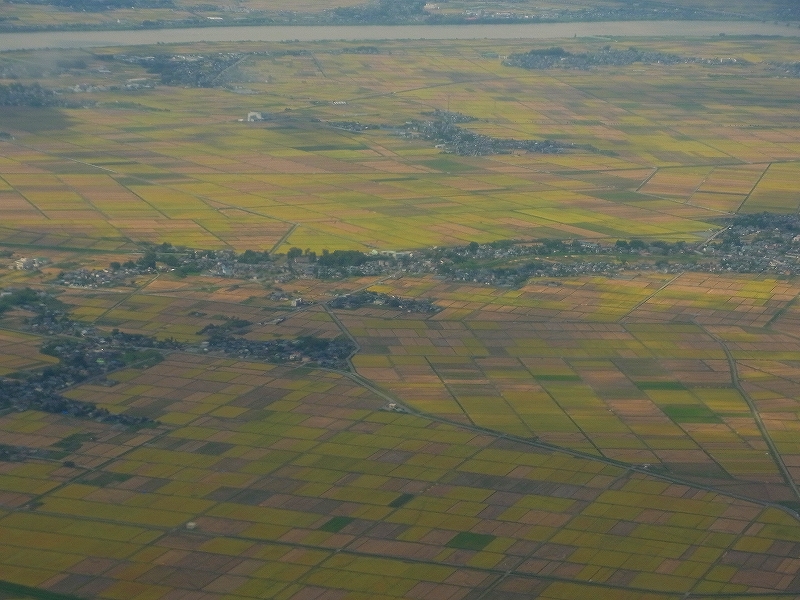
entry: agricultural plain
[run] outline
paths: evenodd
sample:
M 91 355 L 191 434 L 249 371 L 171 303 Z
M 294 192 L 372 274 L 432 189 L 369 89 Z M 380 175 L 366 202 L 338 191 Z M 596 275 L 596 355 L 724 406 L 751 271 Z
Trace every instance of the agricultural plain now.
M 204 90 L 159 85 L 159 77 L 126 60 L 99 60 L 114 53 L 76 54 L 86 69 L 46 67 L 47 54 L 9 53 L 2 58 L 10 75 L 32 77 L 63 93 L 65 100 L 93 107 L 42 112 L 23 107 L 8 109 L 2 126 L 21 143 L 3 145 L 4 223 L 16 224 L 4 237 L 10 243 L 113 249 L 133 239 L 214 248 L 389 249 L 543 237 L 602 239 L 646 237 L 675 241 L 701 238 L 713 229 L 713 219 L 736 212 L 796 211 L 790 183 L 796 176 L 794 107 L 784 100 L 796 94 L 797 80 L 784 78 L 761 63 L 785 58 L 793 42 L 737 41 L 658 45 L 660 51 L 712 58 L 736 56 L 755 64 L 632 65 L 623 69 L 530 71 L 503 66 L 500 57 L 530 48 L 530 44 L 455 44 L 445 52 L 432 44 L 382 44 L 379 54 L 341 53 L 354 46 L 296 45 L 252 46 Z M 486 157 L 444 155 L 429 141 L 401 135 L 403 125 L 437 109 L 455 111 L 479 120 L 464 125 L 470 132 L 506 139 L 548 139 L 583 147 L 553 155 L 505 154 Z M 169 49 L 191 61 L 202 53 L 242 51 L 241 47 L 179 48 Z M 598 51 L 609 43 L 601 42 L 568 46 L 576 51 Z M 267 115 L 269 120 L 253 123 L 238 122 L 253 110 Z M 380 127 L 352 132 L 352 122 Z M 140 56 L 163 53 L 162 48 L 144 48 Z M 625 49 L 630 41 L 610 45 Z M 44 234 L 58 237 L 52 245 Z
M 162 46 L 64 53 L 0 53 L 2 83 L 52 90 L 48 106 L 4 106 L 0 116 L 0 262 L 0 287 L 5 291 L 30 288 L 59 303 L 57 314 L 24 302 L 0 314 L 0 376 L 20 383 L 56 367 L 63 347 L 96 339 L 97 356 L 125 335 L 159 349 L 159 361 L 137 360 L 95 377 L 100 358 L 59 389 L 65 398 L 140 420 L 136 425 L 29 407 L 0 415 L 0 540 L 0 598 L 6 593 L 129 600 L 359 599 L 566 599 L 792 598 L 800 594 L 800 447 L 796 440 L 800 424 L 800 281 L 778 270 L 769 275 L 680 268 L 621 269 L 614 275 L 534 277 L 515 288 L 398 270 L 387 275 L 316 278 L 285 257 L 291 248 L 324 256 L 326 251 L 399 252 L 509 240 L 537 243 L 544 239 L 613 246 L 617 240 L 712 242 L 734 214 L 797 214 L 800 142 L 796 105 L 800 81 L 780 66 L 797 46 L 787 39 L 716 39 L 710 40 L 565 40 L 557 45 L 572 54 L 629 50 L 685 56 L 685 61 L 528 70 L 503 64 L 506 56 L 548 46 L 526 41 L 336 43 Z M 280 277 L 235 276 L 222 259 L 204 272 L 180 272 L 163 262 L 106 285 L 63 284 L 63 273 L 96 272 L 136 260 L 161 244 L 182 249 L 270 253 Z M 209 345 L 229 331 L 251 344 L 346 340 L 353 348 L 344 368 L 322 368 L 299 353 L 270 363 L 241 345 L 232 350 Z M 484 152 L 492 140 L 551 140 L 559 151 Z M 461 150 L 424 132 L 443 114 L 456 121 Z M 330 305 L 332 299 L 366 290 L 378 294 L 375 301 L 352 309 Z M 432 303 L 434 311 L 401 310 L 384 301 L 393 297 Z M 37 268 L 15 268 L 18 260 L 34 257 Z

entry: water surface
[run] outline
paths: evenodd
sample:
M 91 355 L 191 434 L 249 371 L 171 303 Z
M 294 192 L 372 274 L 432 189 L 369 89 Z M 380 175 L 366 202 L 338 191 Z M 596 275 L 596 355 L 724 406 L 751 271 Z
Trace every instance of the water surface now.
M 0 34 L 0 51 L 51 48 L 80 48 L 205 41 L 213 42 L 276 41 L 296 40 L 305 42 L 331 40 L 364 41 L 414 39 L 447 40 L 472 39 L 545 39 L 604 36 L 635 37 L 707 37 L 721 35 L 759 35 L 800 37 L 800 28 L 768 23 L 728 21 L 622 21 L 618 22 L 552 23 L 472 25 L 352 26 L 257 26 L 190 28 L 116 31 L 67 31 Z

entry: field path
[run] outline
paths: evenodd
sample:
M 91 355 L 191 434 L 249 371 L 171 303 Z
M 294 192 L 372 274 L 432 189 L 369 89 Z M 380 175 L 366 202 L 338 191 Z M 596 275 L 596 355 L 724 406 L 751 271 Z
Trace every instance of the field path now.
M 766 175 L 773 163 L 768 163 L 767 166 L 757 180 L 753 185 L 750 190 L 737 208 L 735 212 L 737 215 L 748 201 L 753 193 Z
M 321 304 L 323 309 L 344 335 L 348 337 L 354 345 L 354 350 L 347 359 L 347 363 L 354 373 L 356 369 L 352 362 L 352 357 L 360 351 L 361 347 L 356 338 L 351 333 L 334 312 L 328 307 L 327 302 Z M 348 295 L 358 293 L 383 282 L 396 276 L 397 272 L 389 275 L 380 277 L 374 281 L 348 292 Z M 304 310 L 311 307 L 310 305 L 299 309 Z
M 139 285 L 132 291 L 128 294 L 123 294 L 119 301 L 115 303 L 110 307 L 94 319 L 91 323 L 96 323 L 118 307 L 123 303 L 129 300 L 144 290 L 160 276 L 157 274 L 144 283 Z
M 347 362 L 351 369 L 355 369 L 351 361 L 352 357 L 358 352 L 360 351 L 361 347 L 357 340 L 349 331 L 346 327 L 327 305 L 327 303 L 322 304 L 323 310 L 327 313 L 343 334 L 349 338 L 354 345 L 354 350 L 347 358 Z
M 274 245 L 270 251 L 270 254 L 277 252 L 279 248 L 283 245 L 294 231 L 298 228 L 299 224 L 293 222 L 290 227 L 278 241 Z
M 676 275 L 644 299 L 638 303 L 618 319 L 616 323 L 621 323 L 632 314 L 662 291 L 668 287 L 686 273 L 683 271 Z
M 775 464 L 781 473 L 786 483 L 792 490 L 796 497 L 800 502 L 800 492 L 785 464 L 764 423 L 756 405 L 752 398 L 742 385 L 739 376 L 736 360 L 725 341 L 702 325 L 694 321 L 697 326 L 720 345 L 726 356 L 730 369 L 731 382 L 743 398 L 748 406 L 761 435 L 767 445 L 770 454 Z

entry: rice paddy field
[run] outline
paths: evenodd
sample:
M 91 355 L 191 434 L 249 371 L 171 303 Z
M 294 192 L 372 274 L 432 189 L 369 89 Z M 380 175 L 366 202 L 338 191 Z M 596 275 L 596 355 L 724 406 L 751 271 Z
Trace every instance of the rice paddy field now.
M 722 487 L 763 483 L 781 498 L 783 483 L 765 448 L 741 393 L 735 389 L 723 348 L 700 324 L 626 321 L 606 325 L 592 321 L 528 320 L 498 321 L 491 312 L 481 320 L 477 314 L 455 322 L 444 316 L 429 321 L 361 319 L 355 316 L 341 319 L 360 341 L 362 352 L 354 360 L 360 374 L 381 383 L 422 410 L 477 425 L 633 463 L 646 464 L 707 482 L 716 478 Z M 753 347 L 772 348 L 791 362 L 793 350 L 779 352 L 781 340 L 794 349 L 794 341 L 773 332 L 752 336 Z M 737 353 L 743 349 L 734 340 L 746 337 L 740 327 L 719 328 L 727 346 Z
M 131 83 L 158 80 L 130 62 L 98 60 L 114 51 L 74 54 L 88 65 L 83 70 L 46 69 L 47 53 L 13 52 L 1 56 L 5 69 L 12 73 L 38 72 L 42 83 L 61 90 L 69 101 L 94 103 L 93 108 L 51 110 L 45 119 L 36 108 L 8 108 L 0 124 L 15 139 L 1 142 L 3 222 L 15 224 L 0 235 L 9 244 L 111 251 L 135 240 L 218 248 L 402 249 L 500 239 L 549 237 L 597 239 L 647 237 L 677 241 L 703 238 L 720 216 L 737 212 L 797 211 L 791 183 L 797 178 L 794 105 L 799 80 L 780 77 L 760 64 L 637 65 L 594 71 L 529 71 L 503 66 L 498 57 L 529 48 L 531 43 L 475 44 L 383 43 L 378 54 L 343 54 L 332 44 L 170 48 L 171 53 L 256 50 L 225 72 L 226 86 L 200 90 L 166 86 L 130 90 Z M 480 157 L 442 155 L 431 141 L 399 137 L 394 129 L 435 109 L 456 111 L 479 120 L 464 125 L 473 132 L 502 138 L 554 140 L 596 150 L 576 149 L 560 154 L 509 154 Z M 702 57 L 737 56 L 752 62 L 776 60 L 791 52 L 791 41 L 720 41 L 654 45 L 657 50 Z M 391 127 L 354 133 L 338 124 L 356 122 Z M 575 51 L 597 51 L 607 43 L 569 42 L 564 46 Z M 238 121 L 254 110 L 267 115 L 267 121 L 252 123 Z M 141 55 L 163 52 L 163 48 L 145 48 Z
M 679 598 L 688 592 L 737 594 L 797 590 L 797 531 L 793 517 L 780 510 L 704 489 L 662 481 L 622 468 L 418 417 L 379 410 L 385 401 L 343 375 L 175 354 L 152 369 L 119 373 L 120 384 L 111 389 L 87 385 L 72 392 L 120 410 L 140 409 L 160 418 L 159 428 L 131 433 L 100 426 L 80 427 L 84 442 L 67 456 L 76 466 L 5 463 L 0 478 L 4 491 L 1 521 L 4 576 L 20 584 L 89 597 L 153 598 L 175 594 L 229 598 L 302 598 L 325 594 L 351 598 L 509 597 L 567 598 L 583 592 L 627 598 Z M 76 428 L 63 417 L 24 413 L 2 418 L 3 438 L 46 447 L 75 434 Z M 19 510 L 35 502 L 36 510 Z
M 221 600 L 545 599 L 604 598 L 635 600 L 796 598 L 800 593 L 800 303 L 800 282 L 787 276 L 624 270 L 614 277 L 535 278 L 514 289 L 407 274 L 330 280 L 299 278 L 283 282 L 153 272 L 114 288 L 59 287 L 51 283 L 59 271 L 137 258 L 144 242 L 233 250 L 403 250 L 506 239 L 703 241 L 721 230 L 719 218 L 745 212 L 797 213 L 799 81 L 770 67 L 797 50 L 789 39 L 706 40 L 563 40 L 572 53 L 630 46 L 699 57 L 739 57 L 743 62 L 610 66 L 592 70 L 527 71 L 504 66 L 501 57 L 533 48 L 532 41 L 380 42 L 374 55 L 342 52 L 349 43 L 160 46 L 125 50 L 126 55 L 208 56 L 219 52 L 248 51 L 210 88 L 169 86 L 113 49 L 68 55 L 86 61 L 85 69 L 56 69 L 54 53 L 0 53 L 1 84 L 41 82 L 84 108 L 2 107 L 0 122 L 0 288 L 34 287 L 56 294 L 70 318 L 105 331 L 114 329 L 188 343 L 151 367 L 116 370 L 107 380 L 71 385 L 65 396 L 156 423 L 137 429 L 31 410 L 0 413 L 0 444 L 40 450 L 26 460 L 0 461 L 0 599 Z M 349 336 L 357 346 L 349 371 L 267 363 L 202 351 L 203 329 L 233 319 L 248 320 L 248 340 Z M 521 153 L 469 157 L 445 153 L 431 140 L 397 133 L 406 122 L 422 120 L 438 109 L 476 117 L 460 126 L 496 138 L 549 139 L 575 145 L 558 154 Z M 39 351 L 46 338 L 24 330 L 27 311 L 16 309 L 0 315 L 0 376 L 40 370 L 58 360 Z M 350 310 L 325 305 L 337 295 L 363 290 L 435 302 L 438 313 L 408 313 L 377 304 Z M 22 255 L 49 259 L 38 272 L 7 269 Z M 245 122 L 249 111 L 262 111 L 264 121 Z
M 57 363 L 59 359 L 39 353 L 39 348 L 41 341 L 38 337 L 17 332 L 4 330 L 0 332 L 0 375 L 5 375 L 22 370 L 40 368 L 50 364 Z

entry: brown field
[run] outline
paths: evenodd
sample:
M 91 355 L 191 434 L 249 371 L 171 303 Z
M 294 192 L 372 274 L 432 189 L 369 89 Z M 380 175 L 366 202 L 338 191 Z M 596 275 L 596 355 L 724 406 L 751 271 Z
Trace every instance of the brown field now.
M 49 364 L 53 364 L 58 362 L 57 358 L 42 354 L 38 351 L 42 341 L 38 336 L 28 335 L 10 331 L 0 330 L 0 376 L 19 371 L 44 367 Z

